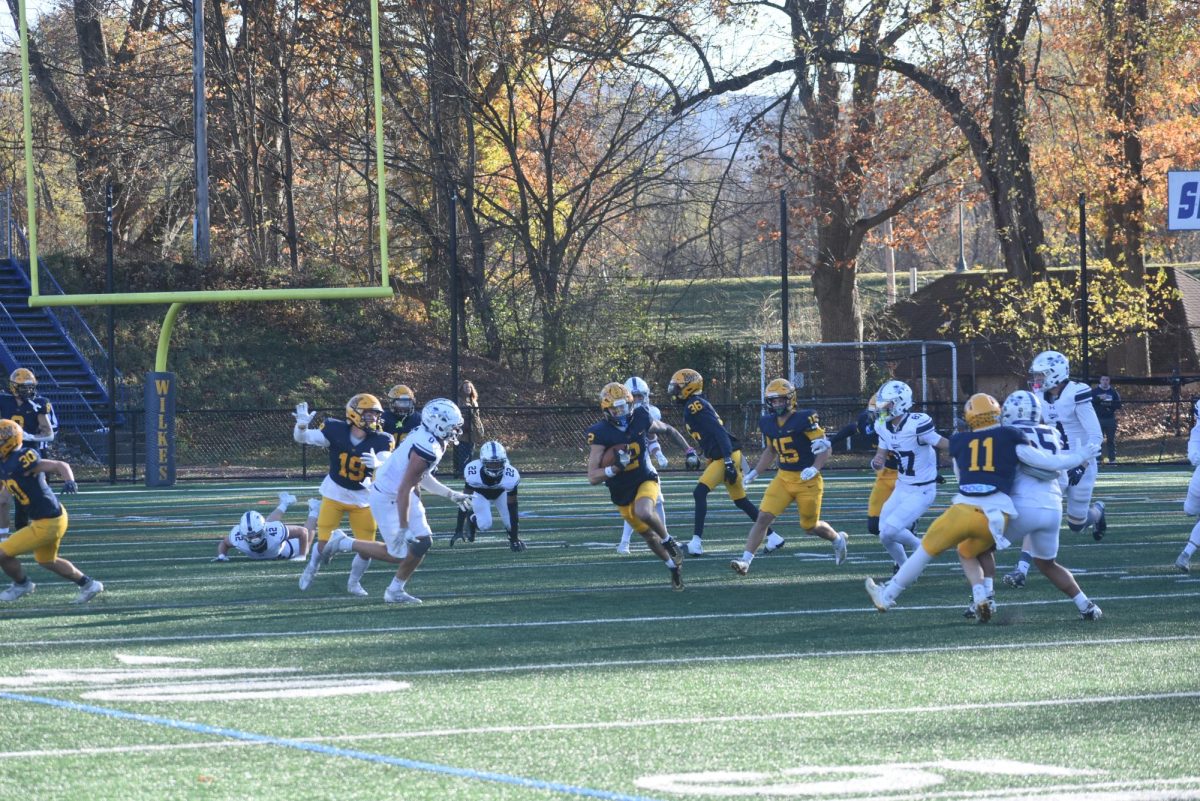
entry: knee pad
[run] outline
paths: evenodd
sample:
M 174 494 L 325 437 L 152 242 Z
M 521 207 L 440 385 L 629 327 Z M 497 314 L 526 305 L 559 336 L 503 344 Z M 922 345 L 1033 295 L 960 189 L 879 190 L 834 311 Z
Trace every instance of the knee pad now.
M 432 540 L 431 536 L 425 535 L 417 538 L 413 541 L 409 543 L 409 554 L 418 557 L 423 557 L 430 549 L 432 545 Z
M 869 533 L 877 537 L 880 537 L 880 524 L 878 516 L 872 516 L 867 518 L 867 525 Z

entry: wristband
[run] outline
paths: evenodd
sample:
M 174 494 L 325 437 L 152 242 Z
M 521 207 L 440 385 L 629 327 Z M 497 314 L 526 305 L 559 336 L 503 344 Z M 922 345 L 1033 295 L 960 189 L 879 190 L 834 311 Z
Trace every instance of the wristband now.
M 620 471 L 614 466 L 611 465 L 603 469 L 606 477 L 611 478 L 615 477 Z

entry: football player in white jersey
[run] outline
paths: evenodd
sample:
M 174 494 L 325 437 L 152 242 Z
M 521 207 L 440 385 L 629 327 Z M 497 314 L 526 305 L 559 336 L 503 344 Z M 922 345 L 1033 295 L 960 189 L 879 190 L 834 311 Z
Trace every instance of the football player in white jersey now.
M 647 434 L 648 453 L 661 469 L 669 466 L 669 461 L 662 449 L 657 432 L 665 433 L 672 437 L 674 442 L 685 452 L 693 450 L 686 438 L 674 427 L 662 422 L 661 410 L 651 402 L 651 395 L 648 383 L 638 376 L 632 376 L 624 382 L 624 387 L 632 394 L 634 408 L 641 406 L 646 409 L 652 422 L 659 425 Z M 630 554 L 630 545 L 633 529 L 629 523 L 625 521 L 617 550 L 618 554 L 626 555 Z M 665 523 L 666 519 L 661 492 L 657 502 L 658 517 Z
M 480 449 L 480 457 L 468 463 L 464 469 L 465 491 L 471 498 L 471 509 L 459 512 L 456 530 L 450 541 L 451 548 L 457 538 L 474 543 L 476 532 L 490 530 L 493 523 L 493 508 L 498 515 L 507 533 L 511 550 L 515 552 L 525 551 L 526 546 L 519 538 L 518 488 L 521 479 L 519 472 L 508 460 L 506 451 L 500 442 L 493 440 L 483 444 Z M 464 534 L 464 524 L 468 530 Z
M 880 541 L 896 564 L 902 566 L 912 551 L 919 547 L 921 541 L 912 530 L 916 522 L 931 506 L 936 496 L 938 481 L 938 450 L 946 451 L 950 442 L 935 429 L 933 421 L 926 413 L 912 412 L 913 396 L 911 388 L 903 381 L 893 380 L 885 383 L 877 392 L 875 401 L 878 421 L 874 429 L 880 443 L 870 466 L 877 471 L 883 470 L 890 454 L 898 464 L 895 490 L 883 505 L 879 520 Z
M 290 505 L 296 501 L 296 496 L 285 491 L 279 493 L 279 505 L 265 519 L 259 512 L 251 510 L 244 513 L 239 521 L 219 543 L 214 562 L 228 562 L 230 549 L 239 551 L 249 558 L 259 560 L 279 559 L 283 560 L 304 559 L 307 555 L 316 516 L 314 505 L 310 500 L 310 521 L 313 527 L 288 525 L 282 522 L 283 517 Z M 313 499 L 318 507 L 320 499 Z
M 1056 351 L 1046 351 L 1035 356 L 1029 371 L 1029 388 L 1041 401 L 1043 421 L 1062 432 L 1064 451 L 1080 452 L 1089 445 L 1103 442 L 1102 431 L 1092 403 L 1093 389 L 1087 384 L 1069 380 L 1069 362 L 1063 354 Z M 1097 459 L 1091 459 L 1080 467 L 1067 472 L 1059 481 L 1067 497 L 1066 512 L 1068 527 L 1077 534 L 1091 527 L 1093 538 L 1099 542 L 1106 532 L 1105 503 L 1091 501 L 1098 471 Z M 1023 586 L 1033 558 L 1031 554 L 1023 550 L 1015 569 L 1004 577 L 1005 584 L 1018 588 Z
M 1082 620 L 1100 620 L 1103 612 L 1082 591 L 1070 571 L 1056 561 L 1063 513 L 1062 492 L 1059 481 L 1061 472 L 1078 466 L 1100 454 L 1100 443 L 1091 443 L 1073 452 L 1063 450 L 1058 430 L 1041 421 L 1043 412 L 1039 398 L 1031 392 L 1020 390 L 1009 395 L 1002 406 L 1002 422 L 1024 432 L 1028 444 L 1018 446 L 1017 455 L 1020 462 L 1010 496 L 1019 515 L 1007 525 L 1005 533 L 1013 542 L 1022 541 L 1022 552 L 1028 554 L 1045 577 L 1075 603 Z
M 1188 458 L 1194 470 L 1184 502 L 1184 512 L 1191 517 L 1200 516 L 1200 399 L 1193 406 L 1194 423 L 1188 441 Z M 1175 568 L 1183 573 L 1190 573 L 1190 565 L 1191 557 L 1200 546 L 1200 520 L 1193 527 L 1187 542 L 1175 563 Z
M 450 400 L 439 398 L 429 402 L 421 411 L 421 424 L 391 453 L 370 452 L 363 457 L 363 463 L 376 471 L 370 489 L 370 507 L 384 543 L 352 539 L 339 529 L 332 534 L 325 552 L 321 554 L 321 564 L 325 565 L 339 552 L 353 552 L 357 555 L 398 564 L 396 573 L 384 595 L 385 603 L 420 604 L 420 599 L 406 592 L 407 582 L 432 545 L 432 534 L 418 490 L 449 499 L 462 510 L 471 509 L 471 497 L 443 485 L 433 474 L 447 447 L 456 444 L 465 421 L 459 407 Z

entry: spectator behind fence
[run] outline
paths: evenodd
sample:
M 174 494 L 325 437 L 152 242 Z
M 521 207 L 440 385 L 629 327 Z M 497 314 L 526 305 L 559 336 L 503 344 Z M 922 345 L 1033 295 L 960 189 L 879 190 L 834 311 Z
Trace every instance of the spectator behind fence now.
M 1121 409 L 1121 400 L 1120 395 L 1116 388 L 1112 386 L 1110 376 L 1103 375 L 1099 377 L 1099 384 L 1093 394 L 1093 403 L 1105 440 L 1105 454 L 1109 464 L 1115 463 L 1117 422 L 1116 413 Z
M 464 417 L 464 427 L 458 443 L 454 446 L 453 463 L 455 477 L 462 477 L 465 466 L 472 460 L 475 446 L 485 440 L 485 433 L 479 409 L 478 393 L 472 382 L 465 379 L 460 383 L 458 404 Z

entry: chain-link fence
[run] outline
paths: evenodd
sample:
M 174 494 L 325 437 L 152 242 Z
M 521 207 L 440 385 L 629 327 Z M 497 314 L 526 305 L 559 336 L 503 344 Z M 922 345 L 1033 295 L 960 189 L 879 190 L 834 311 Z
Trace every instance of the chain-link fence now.
M 292 438 L 292 409 L 179 410 L 176 429 L 177 476 L 182 479 L 274 478 L 316 481 L 329 467 L 327 452 L 322 448 L 298 445 Z M 515 465 L 525 473 L 570 473 L 583 471 L 588 451 L 584 431 L 601 417 L 598 408 L 591 406 L 484 407 L 481 411 L 487 437 L 502 441 Z M 1186 456 L 1186 443 L 1192 420 L 1188 376 L 1175 385 L 1120 385 L 1124 406 L 1119 415 L 1118 451 L 1121 461 L 1149 463 L 1182 461 Z M 144 417 L 140 410 L 125 411 L 126 424 L 117 430 L 116 479 L 124 482 L 144 480 Z M 754 460 L 763 444 L 756 425 L 763 408 L 757 399 L 739 404 L 718 404 L 716 408 L 730 431 L 742 440 L 747 458 Z M 80 478 L 107 480 L 111 467 L 87 456 L 76 435 L 64 434 L 51 447 L 53 456 L 70 460 Z M 866 402 L 852 399 L 804 400 L 817 410 L 828 435 L 855 421 Z M 869 446 L 860 437 L 836 442 L 833 467 L 863 467 Z M 920 406 L 947 436 L 953 429 L 956 410 L 948 401 Z M 671 404 L 662 405 L 664 421 L 682 430 L 681 411 Z M 682 468 L 683 461 L 675 446 L 664 438 L 664 449 L 672 461 L 668 472 Z M 449 475 L 453 461 L 447 455 L 440 472 Z

